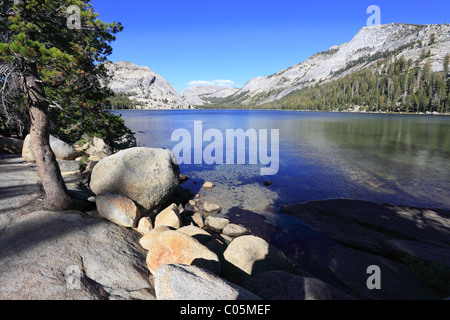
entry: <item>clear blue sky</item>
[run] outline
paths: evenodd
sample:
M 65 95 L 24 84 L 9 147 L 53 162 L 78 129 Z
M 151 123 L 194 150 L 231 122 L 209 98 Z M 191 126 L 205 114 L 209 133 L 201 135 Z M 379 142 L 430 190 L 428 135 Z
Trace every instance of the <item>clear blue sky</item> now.
M 369 15 L 365 12 L 370 5 L 378 5 L 381 10 L 381 24 L 394 23 L 431 24 L 450 23 L 450 1 L 384 0 L 349 0 L 337 1 L 315 0 L 311 1 L 291 0 L 230 0 L 226 1 L 208 0 L 91 0 L 92 5 L 103 21 L 109 22 L 114 21 L 124 24 L 124 31 L 117 35 L 117 41 L 113 42 L 114 53 L 109 57 L 111 61 L 128 61 L 149 67 L 169 81 L 180 93 L 192 81 L 230 80 L 237 87 L 241 87 L 252 78 L 258 76 L 267 76 L 306 60 L 311 55 L 349 41 L 365 25 Z

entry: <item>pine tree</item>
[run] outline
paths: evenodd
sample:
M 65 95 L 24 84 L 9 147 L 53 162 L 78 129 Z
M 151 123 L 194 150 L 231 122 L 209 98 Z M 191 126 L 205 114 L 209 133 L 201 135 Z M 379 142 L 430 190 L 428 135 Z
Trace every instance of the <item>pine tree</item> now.
M 5 0 L 0 3 L 0 63 L 11 66 L 2 76 L 4 81 L 12 74 L 18 77 L 21 90 L 24 94 L 31 121 L 31 142 L 37 165 L 39 178 L 47 197 L 47 206 L 56 210 L 67 209 L 75 204 L 68 193 L 58 165 L 49 143 L 50 126 L 49 117 L 49 107 L 66 98 L 77 91 L 70 91 L 81 83 L 86 84 L 85 80 L 77 83 L 76 79 L 82 78 L 87 69 L 95 69 L 95 63 L 104 61 L 112 50 L 109 43 L 115 39 L 113 35 L 122 29 L 120 24 L 102 22 L 91 6 L 88 0 L 59 0 L 51 1 L 29 0 Z M 81 29 L 69 28 L 67 10 L 71 5 L 80 9 Z
M 449 77 L 449 70 L 450 58 L 450 54 L 447 54 L 444 58 L 444 75 L 446 78 Z

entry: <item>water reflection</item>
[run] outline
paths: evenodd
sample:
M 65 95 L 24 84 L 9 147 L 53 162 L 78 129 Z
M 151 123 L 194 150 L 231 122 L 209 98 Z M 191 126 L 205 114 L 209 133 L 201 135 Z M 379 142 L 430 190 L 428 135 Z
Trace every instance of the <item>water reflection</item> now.
M 280 129 L 280 172 L 274 177 L 260 177 L 258 166 L 232 166 L 228 165 L 210 166 L 181 165 L 182 172 L 200 179 L 218 180 L 228 184 L 227 189 L 235 188 L 227 202 L 236 206 L 255 205 L 244 202 L 246 197 L 255 196 L 269 197 L 273 206 L 296 202 L 334 198 L 347 198 L 430 207 L 449 208 L 450 136 L 450 119 L 446 117 L 300 112 L 268 111 L 200 110 L 176 110 L 172 111 L 120 111 L 129 127 L 136 132 L 139 145 L 150 147 L 165 147 L 171 149 L 177 144 L 169 140 L 173 131 L 182 128 L 193 132 L 194 121 L 203 121 L 204 130 L 219 129 L 225 134 L 225 129 Z M 268 188 L 261 185 L 268 178 L 274 184 Z M 263 191 L 256 194 L 256 186 L 260 186 Z M 244 185 L 250 186 L 245 191 L 238 189 Z M 220 199 L 226 197 L 223 191 Z

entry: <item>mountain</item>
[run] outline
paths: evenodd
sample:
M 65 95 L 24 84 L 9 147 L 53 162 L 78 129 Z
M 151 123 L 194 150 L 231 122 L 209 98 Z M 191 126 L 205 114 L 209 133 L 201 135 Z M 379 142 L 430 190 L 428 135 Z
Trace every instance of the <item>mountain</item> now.
M 278 100 L 299 89 L 333 81 L 375 64 L 388 56 L 396 58 L 402 56 L 406 59 L 418 60 L 426 53 L 429 59 L 432 71 L 439 72 L 443 71 L 444 59 L 445 55 L 450 53 L 450 24 L 434 25 L 423 25 L 395 24 L 380 25 L 362 28 L 350 42 L 335 46 L 326 51 L 315 54 L 303 62 L 294 66 L 269 76 L 251 79 L 244 87 L 232 95 L 214 102 L 219 105 L 229 106 L 256 106 Z
M 229 87 L 209 85 L 205 86 L 196 86 L 184 89 L 181 95 L 183 100 L 190 105 L 196 105 L 201 106 L 206 104 L 210 104 L 214 103 L 217 99 L 226 98 L 236 93 L 240 89 Z
M 106 62 L 106 67 L 111 79 L 107 86 L 114 92 L 117 97 L 126 98 L 126 100 L 131 101 L 131 107 L 138 109 L 184 109 L 188 108 L 188 104 L 183 101 L 179 93 L 161 76 L 153 71 L 149 67 L 139 66 L 129 62 Z

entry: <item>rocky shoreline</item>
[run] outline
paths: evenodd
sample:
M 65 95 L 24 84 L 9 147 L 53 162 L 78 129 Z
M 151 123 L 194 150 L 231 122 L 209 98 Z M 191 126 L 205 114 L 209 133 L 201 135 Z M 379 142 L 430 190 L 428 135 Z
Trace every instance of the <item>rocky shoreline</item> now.
M 130 148 L 114 154 L 86 145 L 76 151 L 96 150 L 94 155 L 84 154 L 85 159 L 90 159 L 75 171 L 74 160 L 59 160 L 69 190 L 85 206 L 82 211 L 58 212 L 43 211 L 40 206 L 43 195 L 37 187 L 33 164 L 18 156 L 1 156 L 0 161 L 2 180 L 0 199 L 0 247 L 5 248 L 0 254 L 0 299 L 71 299 L 216 300 L 336 300 L 359 299 L 442 299 L 450 295 L 449 279 L 450 255 L 448 248 L 450 231 L 450 211 L 380 205 L 361 201 L 341 200 L 321 201 L 285 206 L 282 211 L 298 218 L 334 241 L 325 250 L 326 260 L 321 266 L 329 271 L 330 276 L 306 271 L 290 251 L 299 249 L 280 250 L 270 235 L 277 231 L 263 221 L 252 224 L 250 220 L 256 213 L 229 214 L 223 219 L 220 205 L 206 201 L 202 195 L 215 188 L 213 183 L 207 181 L 197 195 L 181 186 L 189 178 L 181 174 L 171 152 L 164 149 Z M 379 265 L 382 271 L 383 290 L 368 290 L 366 268 L 371 265 Z M 259 232 L 265 228 L 271 232 Z

